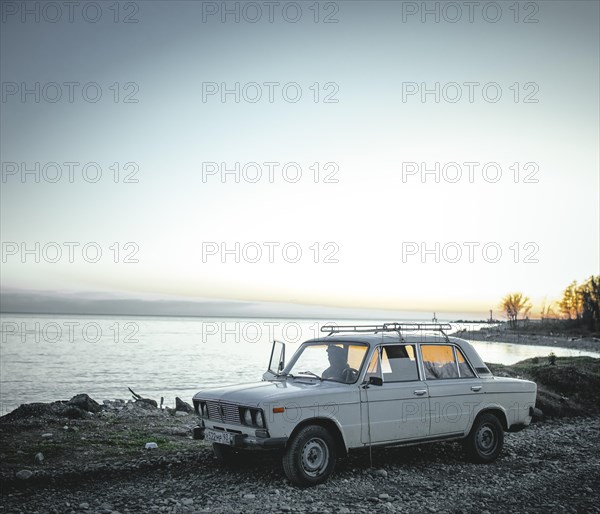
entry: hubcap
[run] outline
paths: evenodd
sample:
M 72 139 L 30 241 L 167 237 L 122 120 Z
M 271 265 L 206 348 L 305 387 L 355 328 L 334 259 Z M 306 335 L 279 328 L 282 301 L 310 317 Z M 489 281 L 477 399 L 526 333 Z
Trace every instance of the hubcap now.
M 329 462 L 329 451 L 326 443 L 321 438 L 313 438 L 306 442 L 302 450 L 302 466 L 306 474 L 313 477 L 318 476 L 323 473 Z
M 495 433 L 491 426 L 487 425 L 483 425 L 478 432 L 477 437 L 477 444 L 480 451 L 485 454 L 491 454 L 495 449 L 497 444 L 496 439 Z

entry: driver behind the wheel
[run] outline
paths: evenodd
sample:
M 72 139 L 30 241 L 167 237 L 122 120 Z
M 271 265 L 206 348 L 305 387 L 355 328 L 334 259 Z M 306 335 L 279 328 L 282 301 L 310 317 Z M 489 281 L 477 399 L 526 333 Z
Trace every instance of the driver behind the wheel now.
M 346 370 L 350 369 L 349 365 L 346 359 L 344 349 L 335 345 L 329 345 L 327 348 L 327 352 L 330 366 L 322 372 L 322 379 L 346 380 L 348 375 Z

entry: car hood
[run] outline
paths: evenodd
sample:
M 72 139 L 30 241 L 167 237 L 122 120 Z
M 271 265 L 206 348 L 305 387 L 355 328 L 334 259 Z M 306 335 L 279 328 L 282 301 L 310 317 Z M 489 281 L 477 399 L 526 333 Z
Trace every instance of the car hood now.
M 310 403 L 314 396 L 326 396 L 359 391 L 356 384 L 343 384 L 331 381 L 323 381 L 308 379 L 289 378 L 282 380 L 272 380 L 212 388 L 203 390 L 194 395 L 194 400 L 214 400 L 243 405 L 254 406 L 267 402 L 276 402 L 298 398 L 304 400 L 302 403 Z

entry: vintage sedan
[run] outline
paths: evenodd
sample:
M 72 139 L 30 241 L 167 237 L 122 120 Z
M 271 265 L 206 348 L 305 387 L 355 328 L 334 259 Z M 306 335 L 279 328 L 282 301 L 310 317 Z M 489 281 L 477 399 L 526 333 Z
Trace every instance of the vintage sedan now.
M 494 461 L 502 450 L 505 431 L 517 432 L 531 423 L 536 397 L 536 384 L 531 381 L 494 377 L 471 344 L 462 339 L 445 335 L 450 325 L 389 323 L 381 325 L 322 326 L 323 337 L 304 342 L 285 365 L 285 344 L 273 342 L 269 366 L 261 382 L 213 388 L 198 392 L 193 398 L 193 405 L 201 420 L 193 435 L 212 443 L 214 452 L 219 460 L 227 461 L 248 450 L 280 449 L 283 453 L 283 468 L 290 481 L 301 486 L 323 483 L 333 472 L 337 458 L 355 449 L 376 446 L 396 446 L 462 438 L 467 455 L 473 462 L 488 463 Z

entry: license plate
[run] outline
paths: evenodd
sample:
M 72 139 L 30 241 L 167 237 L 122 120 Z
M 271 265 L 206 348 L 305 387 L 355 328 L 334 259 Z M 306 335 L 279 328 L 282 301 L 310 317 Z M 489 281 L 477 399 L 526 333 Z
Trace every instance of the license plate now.
M 205 429 L 205 441 L 223 444 L 228 445 L 232 445 L 232 437 L 230 433 L 221 431 L 217 431 L 209 429 Z

